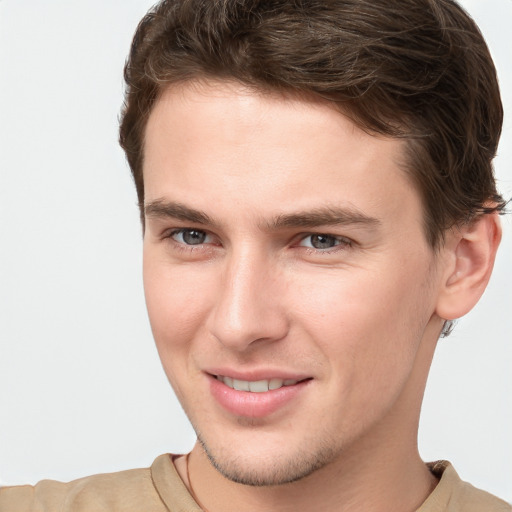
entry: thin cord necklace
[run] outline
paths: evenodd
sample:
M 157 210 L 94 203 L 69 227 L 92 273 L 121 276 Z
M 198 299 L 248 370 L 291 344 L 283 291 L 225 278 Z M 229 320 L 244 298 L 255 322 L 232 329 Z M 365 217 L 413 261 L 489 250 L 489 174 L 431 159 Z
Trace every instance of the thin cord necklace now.
M 193 498 L 203 511 L 204 512 L 210 512 L 202 504 L 194 491 L 191 480 L 189 470 L 189 460 L 190 452 L 187 454 L 185 458 L 186 464 L 186 474 L 189 486 L 190 493 Z

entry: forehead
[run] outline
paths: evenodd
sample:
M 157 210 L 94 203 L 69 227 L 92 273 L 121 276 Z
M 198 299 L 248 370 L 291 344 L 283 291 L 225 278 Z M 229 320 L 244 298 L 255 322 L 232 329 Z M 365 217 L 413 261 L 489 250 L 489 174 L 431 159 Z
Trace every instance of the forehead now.
M 417 194 L 402 168 L 403 141 L 370 135 L 362 130 L 330 102 L 303 97 L 258 91 L 231 82 L 193 82 L 168 89 L 157 102 L 149 119 L 146 131 L 144 172 L 145 202 L 162 199 L 185 200 L 189 206 L 204 208 L 208 202 L 219 211 L 228 206 L 231 212 L 237 205 L 241 211 L 248 209 L 261 216 L 279 214 L 291 209 L 316 208 L 324 204 L 362 209 L 397 209 L 398 203 L 419 202 Z M 385 200 L 391 194 L 393 201 Z

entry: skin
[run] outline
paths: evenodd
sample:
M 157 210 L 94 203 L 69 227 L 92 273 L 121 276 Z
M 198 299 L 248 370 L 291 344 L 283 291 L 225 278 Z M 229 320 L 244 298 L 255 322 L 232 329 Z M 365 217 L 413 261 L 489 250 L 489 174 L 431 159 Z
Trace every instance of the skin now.
M 462 314 L 460 295 L 447 293 L 462 276 L 475 271 L 473 245 L 467 244 L 464 261 L 459 256 L 463 232 L 448 236 L 445 247 L 435 254 L 424 237 L 421 201 L 403 169 L 403 142 L 366 134 L 326 102 L 253 91 L 233 83 L 201 81 L 171 88 L 159 99 L 149 119 L 146 134 L 144 173 L 145 195 L 144 277 L 147 306 L 158 351 L 168 378 L 200 439 L 189 456 L 188 478 L 184 459 L 177 460 L 177 469 L 202 506 L 210 511 L 295 510 L 417 510 L 436 483 L 418 455 L 416 438 L 421 401 L 434 349 L 444 320 Z M 309 378 L 296 395 L 273 413 L 257 417 L 237 415 L 224 409 L 211 394 L 211 373 L 218 369 L 243 375 L 290 374 Z M 467 310 L 476 299 L 466 299 Z

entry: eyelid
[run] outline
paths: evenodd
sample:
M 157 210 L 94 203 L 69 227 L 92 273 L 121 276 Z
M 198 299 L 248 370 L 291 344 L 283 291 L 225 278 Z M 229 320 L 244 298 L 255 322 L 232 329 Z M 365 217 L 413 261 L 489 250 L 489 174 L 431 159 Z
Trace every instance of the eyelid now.
M 354 245 L 354 241 L 346 236 L 332 234 L 327 232 L 315 232 L 311 233 L 306 233 L 302 234 L 297 237 L 298 241 L 296 245 L 300 247 L 305 247 L 316 251 L 325 252 L 332 250 L 340 246 L 349 246 Z M 301 244 L 309 238 L 314 236 L 322 236 L 336 240 L 337 243 L 332 247 L 324 249 L 319 249 L 309 246 Z
M 191 232 L 193 231 L 197 232 L 204 233 L 206 239 L 212 239 L 215 237 L 208 231 L 200 228 L 194 227 L 181 227 L 169 230 L 168 229 L 164 235 L 164 238 L 172 239 L 175 243 L 189 247 L 200 246 L 211 244 L 213 240 L 206 240 L 200 243 L 196 244 L 187 244 L 184 240 L 183 242 L 176 240 L 175 235 L 183 234 L 187 232 Z

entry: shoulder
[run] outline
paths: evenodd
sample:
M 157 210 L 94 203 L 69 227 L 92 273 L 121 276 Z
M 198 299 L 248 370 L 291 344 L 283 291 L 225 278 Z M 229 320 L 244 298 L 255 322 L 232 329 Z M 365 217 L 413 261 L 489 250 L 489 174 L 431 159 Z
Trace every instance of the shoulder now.
M 429 497 L 417 512 L 512 512 L 512 506 L 499 498 L 479 489 L 466 482 L 462 481 L 453 467 L 448 461 L 439 461 L 434 463 L 428 464 L 431 470 L 440 480 L 437 486 Z
M 94 475 L 66 483 L 49 480 L 44 480 L 33 486 L 23 486 L 7 487 L 0 489 L 0 512 L 33 512 L 41 510 L 58 510 L 64 512 L 88 512 L 92 510 L 96 512 L 119 511 L 133 512 L 143 510 L 147 512 L 162 512 L 167 511 L 154 485 L 150 468 L 130 470 L 107 474 Z
M 499 498 L 487 492 L 477 488 L 466 482 L 461 482 L 461 484 L 454 496 L 457 502 L 461 503 L 460 510 L 467 512 L 512 512 L 512 506 Z

